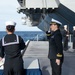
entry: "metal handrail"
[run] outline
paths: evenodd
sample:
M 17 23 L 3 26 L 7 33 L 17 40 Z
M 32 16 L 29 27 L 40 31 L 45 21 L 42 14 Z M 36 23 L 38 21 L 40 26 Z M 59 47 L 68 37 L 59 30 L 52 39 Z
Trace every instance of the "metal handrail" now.
M 21 51 L 22 56 L 23 56 L 29 44 L 30 40 L 28 40 L 25 42 L 26 48 L 25 46 L 24 50 Z
M 45 34 L 38 34 L 34 37 L 33 42 L 36 38 L 36 41 L 39 41 L 39 38 Z

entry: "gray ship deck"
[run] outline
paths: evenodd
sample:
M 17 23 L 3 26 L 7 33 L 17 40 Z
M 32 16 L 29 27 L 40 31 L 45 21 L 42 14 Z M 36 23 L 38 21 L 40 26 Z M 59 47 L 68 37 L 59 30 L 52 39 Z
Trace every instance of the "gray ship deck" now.
M 48 52 L 48 42 L 46 41 L 30 41 L 30 42 L 24 54 L 23 55 L 23 60 L 26 62 L 27 59 L 37 59 L 35 58 L 39 59 L 40 68 L 42 72 L 43 75 L 52 75 L 51 72 L 51 67 L 49 59 L 47 58 Z M 72 51 L 71 47 L 68 51 L 64 51 L 64 62 L 62 68 L 62 75 L 75 75 L 75 53 L 73 49 Z M 70 45 L 72 45 L 71 43 Z

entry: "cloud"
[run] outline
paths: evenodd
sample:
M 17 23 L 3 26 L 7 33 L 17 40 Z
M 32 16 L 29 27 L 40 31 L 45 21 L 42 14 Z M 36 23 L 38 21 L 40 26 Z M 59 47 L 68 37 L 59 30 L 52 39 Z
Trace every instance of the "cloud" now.
M 17 11 L 17 7 L 19 7 L 19 5 L 17 1 L 18 0 L 1 0 L 0 3 L 0 29 L 1 27 L 0 31 L 5 31 L 5 22 L 11 20 L 15 21 L 16 22 L 17 22 L 16 30 L 19 31 L 26 31 L 24 30 L 29 31 L 27 30 L 32 31 L 32 30 L 35 31 L 41 30 L 36 27 L 30 27 L 23 25 L 22 24 L 21 17 L 26 16 L 23 14 L 18 14 Z

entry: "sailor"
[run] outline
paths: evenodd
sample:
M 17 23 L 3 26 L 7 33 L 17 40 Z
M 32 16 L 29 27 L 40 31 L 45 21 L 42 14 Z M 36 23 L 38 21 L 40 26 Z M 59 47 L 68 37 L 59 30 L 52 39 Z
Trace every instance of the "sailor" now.
M 62 33 L 63 41 L 63 43 L 64 51 L 68 50 L 68 45 L 69 33 L 67 25 L 64 25 L 64 29 Z
M 0 40 L 0 60 L 1 62 L 2 58 L 5 58 L 4 69 L 4 75 L 23 75 L 23 61 L 21 53 L 21 49 L 22 51 L 25 47 L 25 44 L 22 38 L 21 37 L 21 36 L 14 34 L 16 23 L 12 21 L 8 21 L 4 24 L 6 24 L 6 30 L 7 34 Z
M 50 59 L 52 70 L 52 75 L 61 75 L 62 66 L 63 60 L 63 49 L 62 40 L 62 36 L 60 31 L 59 28 L 62 23 L 54 19 L 52 19 L 50 25 L 50 29 L 51 33 L 50 34 L 48 33 L 49 46 L 49 50 L 48 57 Z M 47 33 L 47 32 L 46 31 L 46 33 Z M 50 37 L 50 38 L 49 39 L 49 37 Z
M 75 26 L 73 26 L 73 49 L 75 49 Z

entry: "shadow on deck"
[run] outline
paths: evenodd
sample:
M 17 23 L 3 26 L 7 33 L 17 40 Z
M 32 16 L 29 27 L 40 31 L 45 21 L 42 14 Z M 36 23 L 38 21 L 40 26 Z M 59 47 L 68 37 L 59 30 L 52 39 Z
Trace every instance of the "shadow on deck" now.
M 48 52 L 48 42 L 46 41 L 30 41 L 30 42 L 23 56 L 23 58 L 24 60 L 29 59 L 36 59 L 36 57 L 39 61 L 40 68 L 42 72 L 42 75 L 52 75 L 51 70 L 50 60 L 47 58 Z M 70 48 L 69 49 L 68 51 L 64 51 L 64 62 L 62 66 L 62 75 L 75 75 L 75 51 Z M 69 45 L 71 46 L 70 43 Z

